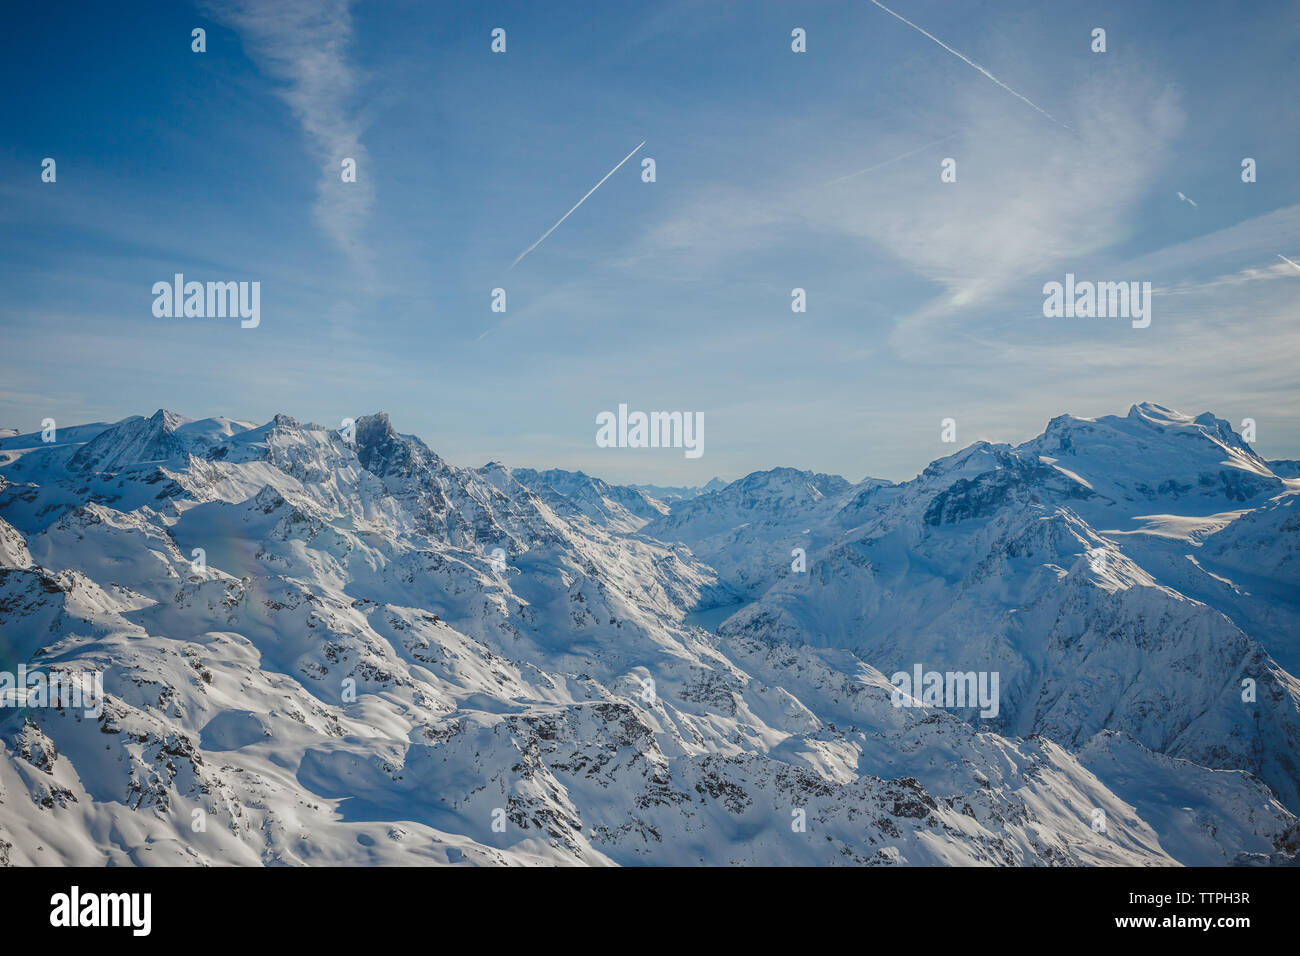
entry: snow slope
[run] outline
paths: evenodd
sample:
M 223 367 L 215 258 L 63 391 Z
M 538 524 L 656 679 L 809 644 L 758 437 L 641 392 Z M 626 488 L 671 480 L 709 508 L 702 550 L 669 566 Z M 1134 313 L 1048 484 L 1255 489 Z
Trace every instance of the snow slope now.
M 0 669 L 102 670 L 106 695 L 102 715 L 49 707 L 0 708 L 0 861 L 16 864 L 574 864 L 1149 865 L 1290 861 L 1296 853 L 1296 682 L 1265 649 L 1285 640 L 1255 633 L 1287 581 L 1248 561 L 1251 539 L 1288 554 L 1290 490 L 1218 424 L 1144 412 L 1093 436 L 1058 426 L 1042 447 L 973 446 L 900 486 L 779 469 L 671 502 L 574 472 L 453 467 L 381 414 L 357 418 L 355 439 L 282 415 L 263 425 L 158 413 L 60 434 L 60 443 L 5 437 L 0 454 Z M 1225 610 L 1179 591 L 1128 556 L 1129 539 L 1166 541 L 1138 519 L 1143 514 L 1187 515 L 1207 567 L 1253 573 L 1275 588 Z M 1003 667 L 1001 715 L 991 722 L 936 708 L 897 708 L 887 674 L 916 660 L 937 667 Z M 1128 442 L 1167 457 L 1178 484 L 1164 489 L 1148 470 L 1116 475 Z M 686 623 L 689 612 L 741 596 L 755 602 L 714 633 Z M 1256 704 L 1232 703 L 1243 674 L 1259 681 Z M 791 542 L 807 542 L 808 573 L 791 571 Z M 1245 538 L 1217 537 L 1259 514 Z M 1109 556 L 1102 571 L 1088 565 L 1088 547 Z

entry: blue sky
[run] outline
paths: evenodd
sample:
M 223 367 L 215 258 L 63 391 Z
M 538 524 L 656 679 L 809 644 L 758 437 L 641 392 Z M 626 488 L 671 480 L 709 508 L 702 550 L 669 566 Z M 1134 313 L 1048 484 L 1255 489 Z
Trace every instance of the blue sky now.
M 1258 423 L 1257 449 L 1269 457 L 1300 457 L 1300 271 L 1278 257 L 1300 261 L 1299 2 L 1042 4 L 1025 0 L 892 0 L 887 6 L 983 67 L 1058 123 L 871 2 L 455 3 L 214 3 L 138 5 L 130 14 L 98 4 L 55 4 L 13 12 L 0 45 L 5 107 L 0 132 L 0 425 L 34 431 L 45 416 L 66 424 L 171 410 L 264 422 L 278 411 L 325 424 L 380 409 L 454 463 L 577 468 L 615 480 L 689 484 L 783 464 L 858 477 L 907 478 L 954 447 L 940 442 L 940 419 L 955 418 L 959 442 L 1025 440 L 1056 414 L 1112 415 L 1141 400 Z M 1151 282 L 1156 291 L 1149 329 L 1118 320 L 1044 319 L 1042 286 L 1070 272 L 1085 280 Z M 179 271 L 189 279 L 261 281 L 262 323 L 153 317 L 151 286 Z M 618 406 L 704 413 L 705 454 L 595 447 L 595 415 Z M 510 264 L 642 139 L 647 145 L 512 271 Z M 358 159 L 358 183 L 339 182 L 341 157 Z M 791 288 L 807 289 L 808 312 L 791 313 Z M 489 52 L 492 28 L 507 30 L 507 53 Z M 40 182 L 41 159 L 57 159 L 57 183 Z M 207 29 L 207 53 L 190 52 L 192 28 Z M 1107 29 L 1107 53 L 1090 52 L 1092 28 Z M 957 183 L 940 182 L 942 158 L 957 159 Z M 507 289 L 507 313 L 490 312 L 492 288 Z M 656 159 L 657 182 L 641 182 L 640 158 Z M 807 30 L 807 53 L 790 51 L 792 28 Z M 1258 182 L 1240 181 L 1245 156 L 1258 162 Z

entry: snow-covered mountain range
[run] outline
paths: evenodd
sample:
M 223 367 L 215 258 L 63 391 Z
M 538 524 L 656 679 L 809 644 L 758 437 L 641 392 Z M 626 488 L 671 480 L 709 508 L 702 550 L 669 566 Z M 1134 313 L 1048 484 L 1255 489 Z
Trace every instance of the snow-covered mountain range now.
M 1141 404 L 1122 417 L 1052 419 L 1042 435 L 1019 446 L 976 444 L 935 462 L 911 482 L 860 481 L 781 468 L 695 490 L 618 486 L 574 471 L 454 467 L 380 414 L 357 419 L 354 436 L 280 415 L 264 425 L 214 418 L 196 422 L 170 412 L 0 439 L 0 671 L 103 672 L 103 713 L 12 702 L 0 710 L 0 862 L 19 864 L 575 863 L 580 864 L 1172 864 L 1295 863 L 1300 845 L 1300 519 L 1294 463 L 1264 461 L 1223 421 Z M 996 717 L 970 707 L 902 706 L 891 675 L 914 669 L 1000 675 Z

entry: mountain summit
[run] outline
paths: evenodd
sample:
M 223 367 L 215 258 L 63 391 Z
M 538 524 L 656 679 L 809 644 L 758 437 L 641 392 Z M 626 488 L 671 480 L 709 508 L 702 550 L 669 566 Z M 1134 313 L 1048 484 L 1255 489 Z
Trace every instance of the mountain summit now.
M 0 441 L 0 672 L 100 674 L 103 694 L 96 706 L 47 707 L 37 694 L 0 709 L 0 863 L 89 865 L 386 863 L 1194 865 L 1295 862 L 1300 841 L 1300 530 L 1293 473 L 1261 458 L 1223 421 L 1143 403 L 1124 416 L 1052 419 L 1042 435 L 1016 446 L 979 443 L 933 463 L 910 482 L 859 481 L 783 467 L 696 489 L 640 489 L 561 469 L 455 468 L 381 414 L 357 417 L 352 435 L 278 415 L 265 425 L 157 413 Z M 984 709 L 948 692 L 967 678 L 998 697 Z

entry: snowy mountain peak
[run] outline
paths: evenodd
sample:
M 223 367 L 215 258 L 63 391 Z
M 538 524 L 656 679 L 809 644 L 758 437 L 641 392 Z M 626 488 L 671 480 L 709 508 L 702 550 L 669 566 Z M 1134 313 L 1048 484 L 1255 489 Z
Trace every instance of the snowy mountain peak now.
M 1175 502 L 1198 501 L 1192 510 L 1200 514 L 1226 510 L 1233 503 L 1261 500 L 1284 491 L 1285 485 L 1227 422 L 1207 413 L 1194 418 L 1153 403 L 1134 405 L 1127 416 L 1105 416 L 1090 420 L 1063 415 L 1053 419 L 1042 435 L 1016 447 L 1016 454 L 1033 456 L 1082 481 L 1099 494 L 1098 502 L 1106 501 L 1130 515 L 1166 510 L 1185 514 L 1189 506 Z
M 174 435 L 175 428 L 190 420 L 161 409 L 147 419 L 140 416 L 126 418 L 105 430 L 78 449 L 69 460 L 68 467 L 72 470 L 86 472 L 115 472 L 132 465 L 170 460 L 185 453 L 185 444 Z
M 668 507 L 636 487 L 612 485 L 602 479 L 587 475 L 583 472 L 554 469 L 544 471 L 522 468 L 512 470 L 513 477 L 563 513 L 582 514 L 594 521 L 626 531 L 636 530 L 646 523 L 667 513 Z
M 706 493 L 723 489 L 729 483 L 715 476 L 702 486 L 664 486 L 648 484 L 641 484 L 632 486 L 644 492 L 653 499 L 667 503 L 693 498 Z
M 174 431 L 194 420 L 167 409 L 159 408 L 149 420 L 158 424 L 163 430 Z
M 378 431 L 393 437 L 397 434 L 393 428 L 388 413 L 382 410 L 371 414 L 358 417 L 356 421 L 359 430 L 363 429 Z
M 981 439 L 946 456 L 935 459 L 923 471 L 920 477 L 933 480 L 949 481 L 966 475 L 979 474 L 991 469 L 1005 467 L 1012 463 L 1012 447 L 1006 444 L 995 444 Z
M 359 418 L 354 438 L 280 414 L 261 428 L 217 418 L 192 421 L 164 411 L 99 428 L 61 430 L 85 443 L 21 446 L 0 457 L 0 671 L 41 661 L 104 672 L 101 717 L 50 708 L 0 711 L 0 843 L 13 863 L 573 863 L 1128 864 L 1294 861 L 1300 793 L 1300 640 L 1300 498 L 1210 419 L 1141 406 L 1136 416 L 1052 420 L 1044 434 L 1018 447 L 977 442 L 898 485 L 775 467 L 672 503 L 575 471 L 452 467 L 380 413 Z M 940 702 L 900 708 L 888 673 L 999 674 L 997 712 L 986 717 Z M 196 837 L 189 822 L 198 808 L 220 823 Z M 791 832 L 790 808 L 807 809 L 808 835 Z M 1108 816 L 1105 835 L 1088 824 L 1096 808 Z
M 377 475 L 383 476 L 392 474 L 413 475 L 437 457 L 423 443 L 416 439 L 400 435 L 393 428 L 387 413 L 380 412 L 357 418 L 355 436 L 358 458 L 366 469 Z
M 752 473 L 711 494 L 728 495 L 764 494 L 780 496 L 784 498 L 806 496 L 812 500 L 819 500 L 842 493 L 851 485 L 842 476 L 821 474 L 789 467 L 777 467 L 771 469 Z
M 1140 420 L 1163 426 L 1168 425 L 1178 426 L 1185 425 L 1191 422 L 1192 418 L 1160 404 L 1152 402 L 1143 402 L 1132 405 L 1127 416 L 1130 420 Z

